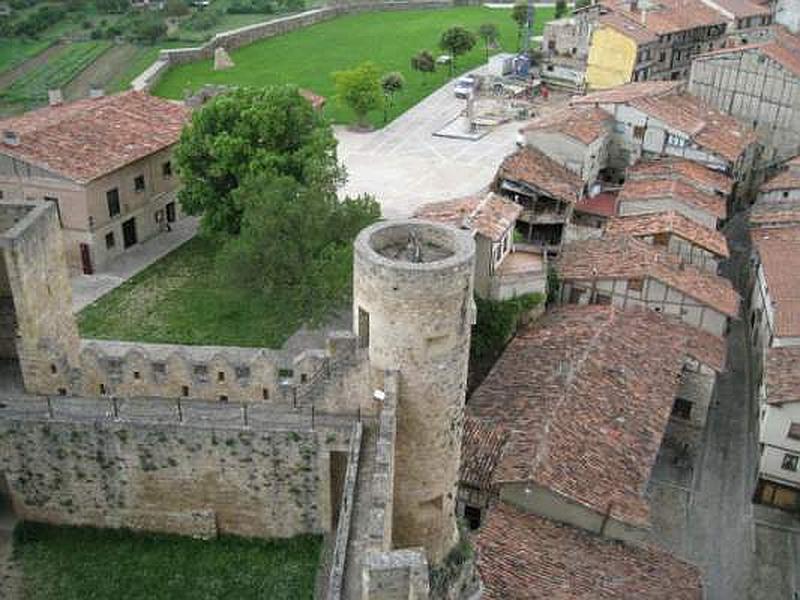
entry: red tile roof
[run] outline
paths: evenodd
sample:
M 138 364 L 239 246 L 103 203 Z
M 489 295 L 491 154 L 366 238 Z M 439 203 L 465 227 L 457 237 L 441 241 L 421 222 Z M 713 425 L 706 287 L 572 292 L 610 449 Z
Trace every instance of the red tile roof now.
M 0 152 L 14 157 L 81 183 L 85 183 L 175 144 L 190 112 L 181 104 L 155 97 L 142 92 L 131 91 L 120 94 L 47 107 L 0 121 L 0 130 L 15 132 L 19 141 L 18 145 L 0 144 Z
M 619 195 L 619 202 L 655 200 L 668 198 L 703 211 L 714 216 L 718 219 L 726 217 L 726 201 L 721 197 L 703 192 L 679 179 L 666 179 L 654 178 L 652 179 L 639 179 L 627 180 L 623 186 Z
M 592 105 L 626 103 L 641 97 L 655 97 L 674 93 L 682 87 L 684 83 L 677 81 L 648 81 L 646 82 L 635 82 L 626 84 L 607 90 L 599 91 L 582 96 L 573 97 L 570 102 L 573 105 Z
M 722 233 L 699 224 L 679 213 L 672 211 L 639 215 L 628 216 L 611 219 L 606 225 L 606 233 L 613 235 L 629 235 L 637 238 L 662 233 L 668 233 L 676 235 L 691 243 L 712 253 L 718 257 L 727 258 L 729 254 L 727 240 Z
M 423 205 L 415 213 L 414 217 L 447 224 L 463 229 L 467 229 L 476 232 L 493 241 L 499 241 L 515 223 L 523 209 L 521 206 L 497 194 L 491 192 L 482 196 L 473 196 Z
M 521 132 L 540 131 L 558 132 L 571 137 L 584 144 L 589 144 L 611 130 L 610 129 L 613 118 L 606 112 L 596 107 L 579 107 L 567 106 L 561 109 L 556 110 L 535 119 L 528 123 L 520 130 Z
M 760 258 L 773 306 L 775 322 L 775 335 L 782 337 L 793 337 L 800 336 L 800 226 L 795 226 L 780 228 L 765 228 L 751 229 L 751 237 Z
M 737 317 L 740 298 L 728 280 L 691 265 L 683 264 L 679 258 L 644 242 L 630 237 L 607 235 L 601 238 L 570 243 L 564 246 L 557 262 L 557 269 L 562 280 L 587 281 L 608 279 L 619 280 L 653 278 L 712 308 L 729 317 Z
M 717 5 L 733 14 L 737 18 L 744 18 L 758 16 L 769 16 L 771 13 L 769 7 L 759 5 L 748 0 L 714 0 Z
M 642 25 L 640 21 L 637 21 L 619 12 L 611 12 L 599 17 L 599 25 L 610 27 L 635 41 L 639 45 L 653 43 L 658 41 L 658 35 L 645 26 Z
M 467 416 L 464 425 L 460 471 L 460 483 L 482 490 L 489 490 L 492 486 L 494 472 L 501 458 L 503 449 L 508 439 L 508 433 L 500 426 Z
M 556 199 L 571 203 L 577 202 L 582 195 L 583 183 L 580 177 L 565 167 L 551 159 L 543 153 L 533 147 L 525 147 L 505 158 L 498 170 L 497 179 L 503 179 L 533 187 Z
M 668 125 L 689 135 L 695 143 L 710 150 L 729 161 L 734 162 L 756 139 L 754 132 L 745 128 L 734 118 L 715 109 L 696 98 L 685 94 L 673 94 L 668 96 L 652 97 L 642 97 L 631 100 L 630 105 L 650 116 L 663 121 Z
M 582 530 L 523 512 L 502 502 L 492 508 L 475 541 L 477 553 L 477 567 L 484 585 L 483 598 L 487 600 L 513 600 L 530 599 L 553 600 L 699 600 L 703 597 L 701 573 L 695 566 L 680 560 L 664 551 L 648 546 L 632 546 L 597 536 Z
M 607 192 L 603 192 L 591 197 L 587 197 L 575 204 L 575 210 L 579 212 L 587 213 L 603 217 L 610 217 L 617 214 L 618 206 L 618 193 Z
M 722 340 L 670 318 L 645 310 L 624 311 L 610 306 L 569 306 L 554 309 L 522 331 L 513 339 L 468 404 L 469 415 L 503 427 L 510 435 L 493 476 L 495 482 L 530 481 L 603 514 L 610 508 L 612 516 L 638 526 L 647 525 L 650 508 L 644 494 L 677 391 L 681 369 L 688 353 L 700 360 L 716 360 L 725 351 Z M 689 347 L 689 340 L 698 347 Z
M 602 0 L 602 4 L 634 21 L 646 23 L 647 29 L 658 35 L 663 35 L 716 25 L 726 25 L 726 20 L 722 15 L 699 0 L 660 0 L 656 3 L 651 3 L 648 9 L 642 10 L 643 2 L 639 9 L 631 11 L 629 0 Z
M 675 157 L 663 157 L 654 159 L 640 161 L 627 169 L 626 179 L 679 178 L 689 184 L 704 190 L 715 190 L 727 195 L 732 193 L 734 182 L 730 177 L 687 159 Z
M 782 170 L 777 174 L 764 182 L 759 189 L 760 192 L 768 192 L 778 190 L 785 190 L 800 189 L 800 171 L 795 165 L 795 167 Z
M 800 225 L 800 200 L 786 200 L 782 199 L 774 200 L 767 200 L 760 199 L 750 208 L 749 221 L 750 227 L 757 227 L 784 226 L 792 224 Z
M 800 347 L 777 347 L 768 349 L 764 369 L 764 382 L 766 386 L 766 402 L 770 404 L 780 404 L 800 402 L 800 362 Z

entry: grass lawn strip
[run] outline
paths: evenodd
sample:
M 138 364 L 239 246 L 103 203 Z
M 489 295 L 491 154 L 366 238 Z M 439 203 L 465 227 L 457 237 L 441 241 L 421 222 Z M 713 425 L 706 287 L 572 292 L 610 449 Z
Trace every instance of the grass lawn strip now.
M 406 79 L 406 89 L 399 94 L 389 112 L 389 120 L 393 119 L 431 93 L 447 80 L 449 73 L 445 67 L 434 74 L 424 74 L 411 70 L 410 58 L 421 49 L 428 49 L 437 54 L 441 53 L 437 47 L 441 33 L 451 26 L 461 25 L 473 31 L 486 22 L 496 23 L 500 32 L 499 45 L 503 51 L 515 52 L 517 48 L 517 29 L 508 10 L 473 7 L 459 7 L 454 9 L 375 12 L 344 16 L 306 28 L 250 44 L 231 53 L 235 66 L 226 71 L 213 71 L 213 61 L 205 60 L 174 67 L 166 73 L 154 90 L 157 95 L 178 99 L 182 98 L 186 89 L 196 90 L 208 83 L 261 87 L 270 84 L 293 83 L 329 98 L 325 114 L 335 122 L 348 123 L 354 121 L 354 114 L 334 100 L 335 92 L 331 72 L 348 69 L 368 60 L 374 61 L 382 72 L 400 71 Z M 485 62 L 484 43 L 480 39 L 475 48 L 456 62 L 460 73 Z M 553 18 L 553 9 L 539 7 L 536 12 L 536 33 L 540 33 L 545 22 Z M 369 118 L 375 126 L 383 123 L 383 111 L 375 111 Z
M 208 600 L 227 598 L 239 600 L 299 600 L 312 598 L 322 539 L 315 536 L 299 536 L 291 539 L 263 540 L 223 537 L 208 542 L 178 536 L 138 534 L 126 531 L 50 526 L 23 522 L 15 533 L 15 556 L 22 569 L 23 599 L 30 600 Z

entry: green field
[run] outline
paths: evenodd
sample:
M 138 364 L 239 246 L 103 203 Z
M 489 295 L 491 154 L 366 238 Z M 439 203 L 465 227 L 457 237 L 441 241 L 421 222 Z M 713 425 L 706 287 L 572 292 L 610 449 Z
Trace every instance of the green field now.
M 4 72 L 17 66 L 21 63 L 46 49 L 52 43 L 51 40 L 23 40 L 0 38 L 0 73 Z
M 262 294 L 247 288 L 232 288 L 219 274 L 215 263 L 216 246 L 205 238 L 196 237 L 84 309 L 79 315 L 79 326 L 82 336 L 92 338 L 132 340 L 144 342 L 225 345 L 279 348 L 303 323 L 301 308 L 294 298 L 266 298 Z
M 239 600 L 299 600 L 312 598 L 322 539 L 314 536 L 301 536 L 286 540 L 254 540 L 226 537 L 211 541 L 200 541 L 182 537 L 135 534 L 127 531 L 61 527 L 24 523 L 15 530 L 15 556 L 22 569 L 22 597 L 28 600 L 215 600 L 223 598 Z
M 61 88 L 87 67 L 112 45 L 108 41 L 92 41 L 90 42 L 76 42 L 67 45 L 46 63 L 20 76 L 6 89 L 0 95 L 5 102 L 32 104 L 46 102 L 48 89 Z
M 196 90 L 206 83 L 253 86 L 292 83 L 328 97 L 327 114 L 334 122 L 352 122 L 353 114 L 333 99 L 335 92 L 331 73 L 337 70 L 348 69 L 368 60 L 375 62 L 383 72 L 400 71 L 406 77 L 407 87 L 399 96 L 389 115 L 391 119 L 401 114 L 437 88 L 446 80 L 448 73 L 444 67 L 432 75 L 415 72 L 410 67 L 410 57 L 421 49 L 428 49 L 438 55 L 437 43 L 442 32 L 452 25 L 461 25 L 475 31 L 484 22 L 494 22 L 501 31 L 500 45 L 504 51 L 517 51 L 517 28 L 510 16 L 510 10 L 478 7 L 464 7 L 451 9 L 367 13 L 342 17 L 291 33 L 255 43 L 232 52 L 235 68 L 215 73 L 209 60 L 178 66 L 167 72 L 155 90 L 156 95 L 181 99 L 186 89 Z M 485 59 L 484 45 L 480 41 L 474 50 L 458 60 L 458 70 L 463 71 L 481 64 Z M 553 15 L 552 8 L 538 8 L 536 14 L 537 34 Z M 370 117 L 374 125 L 382 123 L 383 115 L 377 112 Z

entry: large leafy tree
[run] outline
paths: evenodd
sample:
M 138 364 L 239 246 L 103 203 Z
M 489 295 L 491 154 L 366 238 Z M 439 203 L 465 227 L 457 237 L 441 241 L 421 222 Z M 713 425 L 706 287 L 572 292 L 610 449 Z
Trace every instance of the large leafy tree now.
M 369 196 L 339 200 L 335 192 L 325 188 L 303 185 L 288 177 L 270 179 L 263 175 L 251 179 L 233 193 L 244 209 L 241 234 L 229 241 L 220 257 L 222 272 L 226 273 L 233 283 L 253 286 L 269 295 L 289 295 L 292 302 L 299 302 L 306 317 L 313 321 L 324 318 L 330 309 L 339 307 L 351 288 L 352 262 L 352 242 L 357 232 L 380 217 L 380 206 Z
M 456 58 L 472 50 L 476 43 L 476 36 L 470 31 L 460 26 L 454 26 L 442 33 L 439 43 L 440 48 L 448 52 L 451 57 L 450 66 L 451 76 L 455 67 Z
M 529 5 L 525 2 L 519 1 L 513 5 L 511 17 L 517 25 L 518 29 L 518 49 L 520 49 L 523 32 L 528 24 Z M 530 5 L 531 19 L 531 29 L 535 20 L 535 7 Z
M 338 99 L 351 108 L 356 115 L 358 125 L 366 128 L 369 124 L 367 117 L 369 112 L 383 108 L 384 98 L 379 69 L 372 62 L 366 62 L 353 69 L 333 73 Z
M 302 185 L 311 185 L 331 193 L 344 176 L 336 156 L 336 142 L 331 129 L 292 86 L 261 89 L 240 89 L 218 96 L 207 105 L 193 114 L 191 121 L 183 131 L 176 153 L 176 159 L 184 187 L 179 193 L 180 204 L 189 215 L 202 215 L 203 231 L 214 234 L 235 235 L 240 232 L 246 205 L 254 196 L 233 193 L 256 176 L 266 190 L 274 179 L 288 178 Z

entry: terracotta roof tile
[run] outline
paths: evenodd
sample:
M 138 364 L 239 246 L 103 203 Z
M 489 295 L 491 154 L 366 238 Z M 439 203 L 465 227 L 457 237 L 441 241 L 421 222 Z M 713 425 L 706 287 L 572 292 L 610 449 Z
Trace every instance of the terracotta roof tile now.
M 611 219 L 606 225 L 606 232 L 613 235 L 623 234 L 638 237 L 649 236 L 660 233 L 668 233 L 676 235 L 690 242 L 694 245 L 709 251 L 718 257 L 727 258 L 729 254 L 727 240 L 722 233 L 699 224 L 679 213 L 672 211 L 621 217 Z
M 583 182 L 577 175 L 565 167 L 551 159 L 537 149 L 530 147 L 525 147 L 510 155 L 503 161 L 498 170 L 497 178 L 524 184 L 538 189 L 554 198 L 567 202 L 573 203 L 579 200 L 582 195 Z
M 800 201 L 787 199 L 769 200 L 760 199 L 750 208 L 749 221 L 751 227 L 785 226 L 792 224 L 800 225 Z
M 771 13 L 769 7 L 763 6 L 747 0 L 715 0 L 715 3 L 724 9 L 730 12 L 737 18 L 744 18 L 756 16 L 769 16 Z
M 18 145 L 0 144 L 0 152 L 64 176 L 80 183 L 85 183 L 170 146 L 176 143 L 189 114 L 189 110 L 181 104 L 155 97 L 142 92 L 131 91 L 120 94 L 47 107 L 0 121 L 0 130 L 16 132 L 19 141 Z
M 696 567 L 652 546 L 632 546 L 597 536 L 582 530 L 526 513 L 502 502 L 491 509 L 486 522 L 476 538 L 477 567 L 484 585 L 483 597 L 487 600 L 520 600 L 525 599 L 560 600 L 700 600 L 703 596 L 701 574 Z
M 573 97 L 570 101 L 572 105 L 592 105 L 625 103 L 641 97 L 655 97 L 675 93 L 684 83 L 676 81 L 648 81 L 646 82 L 635 82 L 626 84 L 607 90 L 599 91 L 582 96 Z
M 594 196 L 584 198 L 575 204 L 575 211 L 586 213 L 604 217 L 610 217 L 616 215 L 618 210 L 618 194 L 611 192 L 602 192 Z
M 730 317 L 737 317 L 740 298 L 728 280 L 691 265 L 682 264 L 678 257 L 631 237 L 607 235 L 601 238 L 570 243 L 564 246 L 557 262 L 557 267 L 560 277 L 565 280 L 632 279 L 653 278 Z
M 754 132 L 745 128 L 734 118 L 715 109 L 696 98 L 685 94 L 672 94 L 667 96 L 653 97 L 642 97 L 631 100 L 630 104 L 647 115 L 660 119 L 670 126 L 691 136 L 693 141 L 734 163 L 748 146 L 757 141 Z
M 764 228 L 752 229 L 750 234 L 759 255 L 773 305 L 775 320 L 775 334 L 782 337 L 791 337 L 800 336 L 800 226 L 795 226 L 780 228 Z
M 727 195 L 733 192 L 734 181 L 726 175 L 710 169 L 698 163 L 683 158 L 673 157 L 663 157 L 658 159 L 643 160 L 628 168 L 626 175 L 626 179 L 663 178 L 681 178 L 684 182 L 704 190 L 716 190 Z
M 558 132 L 571 137 L 584 144 L 589 144 L 611 130 L 612 117 L 606 112 L 596 107 L 580 107 L 566 106 L 535 119 L 522 128 L 521 132 L 538 131 L 551 131 Z
M 494 482 L 530 481 L 604 514 L 610 506 L 614 517 L 642 527 L 649 521 L 649 506 L 643 494 L 669 418 L 689 340 L 701 347 L 690 350 L 699 360 L 720 355 L 724 345 L 722 339 L 702 334 L 677 320 L 644 310 L 626 311 L 607 306 L 564 306 L 550 312 L 519 333 L 510 343 L 484 382 L 473 394 L 467 407 L 470 415 L 506 429 L 510 435 L 494 474 Z
M 500 460 L 508 435 L 504 428 L 469 416 L 465 417 L 460 472 L 460 481 L 464 484 L 483 490 L 489 490 L 492 486 L 494 472 Z
M 662 35 L 695 29 L 701 27 L 726 24 L 726 20 L 722 14 L 711 8 L 699 0 L 660 0 L 656 3 L 651 3 L 650 8 L 645 11 L 638 9 L 633 11 L 629 10 L 630 3 L 625 0 L 603 0 L 602 3 L 628 18 L 638 22 L 645 21 L 647 29 L 658 35 Z
M 767 42 L 718 49 L 697 56 L 694 60 L 703 60 L 721 55 L 725 55 L 749 52 L 758 52 L 772 59 L 788 71 L 796 76 L 800 76 L 800 37 L 791 34 L 778 29 L 775 38 Z
M 473 196 L 423 205 L 415 213 L 414 217 L 447 224 L 463 229 L 467 229 L 476 232 L 493 241 L 500 241 L 508 230 L 513 227 L 523 208 L 519 205 L 497 194 L 491 192 L 483 196 Z
M 766 385 L 766 401 L 771 404 L 779 404 L 800 402 L 800 347 L 777 347 L 768 349 L 764 369 L 764 381 Z
M 795 167 L 782 170 L 777 174 L 764 182 L 759 189 L 760 192 L 767 192 L 777 190 L 783 190 L 800 189 L 800 170 Z
M 628 37 L 634 40 L 637 44 L 641 45 L 658 42 L 658 35 L 647 27 L 642 25 L 640 21 L 636 21 L 630 17 L 618 12 L 611 12 L 599 17 L 599 24 L 602 26 L 608 26 Z
M 619 195 L 619 202 L 633 201 L 654 200 L 669 198 L 701 210 L 720 219 L 726 217 L 726 201 L 721 197 L 703 192 L 679 179 L 669 179 L 653 178 L 651 179 L 637 179 L 627 180 L 623 186 Z

